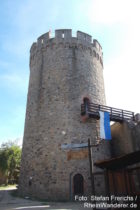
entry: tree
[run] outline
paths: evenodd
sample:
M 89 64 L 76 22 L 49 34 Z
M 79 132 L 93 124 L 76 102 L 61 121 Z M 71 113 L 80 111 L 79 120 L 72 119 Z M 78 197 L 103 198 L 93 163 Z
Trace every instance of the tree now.
M 14 142 L 7 142 L 3 144 L 2 145 L 0 148 L 0 169 L 2 172 L 6 177 L 7 183 L 11 183 L 15 182 L 17 183 L 19 175 L 20 166 L 21 156 L 21 148 Z

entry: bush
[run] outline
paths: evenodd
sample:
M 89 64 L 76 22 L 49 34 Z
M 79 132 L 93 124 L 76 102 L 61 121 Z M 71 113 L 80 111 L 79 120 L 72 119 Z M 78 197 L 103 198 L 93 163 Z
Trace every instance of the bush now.
M 8 142 L 4 144 L 0 147 L 0 168 L 1 172 L 5 175 L 6 179 L 6 183 L 4 184 L 13 183 L 17 183 L 18 181 L 19 173 L 20 169 L 21 153 L 21 149 L 16 143 L 12 142 Z

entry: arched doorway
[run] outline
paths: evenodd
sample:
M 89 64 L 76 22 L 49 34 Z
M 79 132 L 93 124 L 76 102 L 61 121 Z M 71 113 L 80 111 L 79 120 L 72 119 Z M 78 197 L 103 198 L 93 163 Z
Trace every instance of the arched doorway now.
M 82 175 L 81 174 L 77 174 L 73 177 L 74 191 L 75 196 L 76 195 L 80 195 L 84 194 L 84 180 Z

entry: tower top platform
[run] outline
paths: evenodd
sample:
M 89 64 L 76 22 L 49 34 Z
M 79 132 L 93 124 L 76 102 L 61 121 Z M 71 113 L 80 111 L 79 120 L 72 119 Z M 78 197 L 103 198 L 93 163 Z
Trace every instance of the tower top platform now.
M 53 33 L 50 31 L 38 37 L 37 41 L 32 44 L 30 51 L 31 55 L 33 54 L 33 56 L 36 52 L 42 50 L 40 49 L 45 49 L 49 47 L 53 48 L 60 45 L 65 48 L 70 47 L 80 49 L 78 48 L 85 50 L 89 50 L 91 55 L 93 54 L 93 56 L 97 57 L 98 61 L 100 59 L 102 64 L 103 56 L 103 54 L 101 45 L 100 44 L 96 39 L 92 39 L 92 36 L 86 33 L 79 31 L 77 31 L 75 36 L 74 37 L 71 29 L 58 29 Z

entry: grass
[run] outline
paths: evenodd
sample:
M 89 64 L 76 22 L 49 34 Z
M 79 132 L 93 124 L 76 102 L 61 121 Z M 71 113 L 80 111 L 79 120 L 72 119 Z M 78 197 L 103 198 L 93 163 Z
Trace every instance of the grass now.
M 17 185 L 15 184 L 13 185 L 0 185 L 0 190 L 6 190 L 12 188 L 16 188 Z

